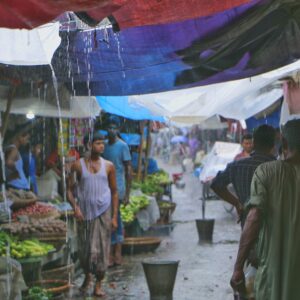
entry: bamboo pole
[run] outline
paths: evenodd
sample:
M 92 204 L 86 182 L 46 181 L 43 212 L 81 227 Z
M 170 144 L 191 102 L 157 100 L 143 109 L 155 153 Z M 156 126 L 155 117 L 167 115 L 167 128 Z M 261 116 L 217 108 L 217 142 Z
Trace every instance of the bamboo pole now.
M 144 136 L 143 132 L 144 133 L 145 122 L 143 121 L 141 121 L 140 124 L 141 135 L 140 142 L 139 153 L 138 162 L 137 179 L 139 182 L 142 178 L 142 162 L 143 150 Z
M 147 128 L 147 137 L 146 148 L 145 161 L 144 166 L 143 181 L 146 177 L 148 172 L 148 161 L 150 149 L 151 143 L 151 137 L 150 133 L 151 121 L 148 121 Z

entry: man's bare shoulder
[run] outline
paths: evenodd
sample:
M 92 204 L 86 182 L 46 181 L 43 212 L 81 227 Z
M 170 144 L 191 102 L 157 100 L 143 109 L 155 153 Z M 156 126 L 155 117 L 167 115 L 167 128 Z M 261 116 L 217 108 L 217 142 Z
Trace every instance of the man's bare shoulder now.
M 112 162 L 108 160 L 104 159 L 103 159 L 105 163 L 105 165 L 109 168 L 114 168 L 114 166 Z

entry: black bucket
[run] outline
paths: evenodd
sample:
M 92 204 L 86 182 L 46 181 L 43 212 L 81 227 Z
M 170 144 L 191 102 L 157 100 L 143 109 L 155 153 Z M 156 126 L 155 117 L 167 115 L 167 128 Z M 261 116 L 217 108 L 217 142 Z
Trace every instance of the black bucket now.
M 179 261 L 144 261 L 142 263 L 149 290 L 150 294 L 150 300 L 173 300 L 173 290 L 175 282 Z
M 196 224 L 200 243 L 205 242 L 212 242 L 213 233 L 214 225 L 214 219 L 196 219 Z

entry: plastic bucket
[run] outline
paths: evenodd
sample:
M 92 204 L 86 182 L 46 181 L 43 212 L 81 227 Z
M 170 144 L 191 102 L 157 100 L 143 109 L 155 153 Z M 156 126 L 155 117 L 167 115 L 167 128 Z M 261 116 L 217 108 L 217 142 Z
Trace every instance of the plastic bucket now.
M 214 219 L 197 219 L 196 222 L 197 232 L 198 230 L 199 241 L 200 243 L 205 242 L 212 242 L 213 233 L 214 225 Z
M 142 263 L 146 279 L 150 294 L 150 300 L 173 300 L 173 290 L 175 282 L 179 261 L 144 261 Z

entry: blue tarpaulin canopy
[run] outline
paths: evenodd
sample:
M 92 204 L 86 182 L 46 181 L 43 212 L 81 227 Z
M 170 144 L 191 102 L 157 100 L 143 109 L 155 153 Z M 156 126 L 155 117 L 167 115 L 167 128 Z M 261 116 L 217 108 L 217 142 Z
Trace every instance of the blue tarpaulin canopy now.
M 60 35 L 63 42 L 53 56 L 52 63 L 58 82 L 63 83 L 77 96 L 122 96 L 155 93 L 208 85 L 251 77 L 273 70 L 294 62 L 300 58 L 300 2 L 295 0 L 251 0 L 249 1 L 239 1 L 234 5 L 227 5 L 225 10 L 214 10 L 204 15 L 195 9 L 195 13 L 177 22 L 149 23 L 145 26 L 121 26 L 121 32 L 116 32 L 113 26 L 86 30 L 80 27 L 70 28 L 64 24 L 78 24 L 69 16 L 63 20 Z M 43 82 L 52 81 L 52 74 L 50 66 L 19 68 L 0 65 L 0 75 L 5 78 L 30 82 L 34 81 Z M 168 1 L 153 1 L 157 3 L 165 3 Z M 204 1 L 209 7 L 210 1 Z M 192 7 L 192 2 L 185 6 Z M 120 16 L 115 19 L 120 21 Z
M 56 52 L 52 61 L 58 80 L 67 82 L 70 88 L 74 87 L 76 95 L 116 96 L 145 94 L 182 89 L 250 77 L 284 66 L 300 58 L 300 6 L 299 1 L 282 0 L 253 0 L 244 4 L 207 16 L 201 16 L 179 22 L 133 27 L 122 30 L 118 33 L 114 32 L 112 28 L 83 31 L 61 32 L 62 45 Z
M 278 107 L 275 111 L 268 115 L 264 117 L 258 118 L 252 117 L 246 120 L 247 128 L 250 133 L 253 129 L 254 129 L 260 126 L 260 125 L 267 124 L 274 127 L 274 128 L 278 128 L 280 123 L 280 111 L 281 107 Z
M 129 103 L 128 97 L 124 96 L 118 97 L 96 97 L 99 104 L 102 109 L 106 112 L 123 117 L 128 119 L 135 120 L 150 120 L 154 121 L 165 122 L 165 119 L 161 116 L 154 115 L 151 111 L 144 107 L 136 103 Z

